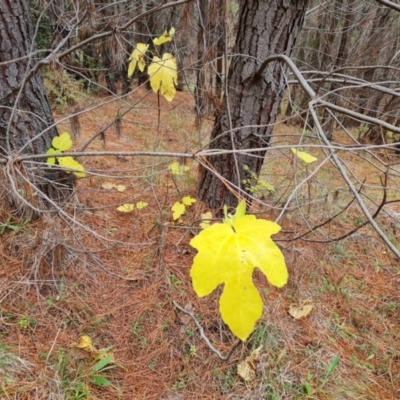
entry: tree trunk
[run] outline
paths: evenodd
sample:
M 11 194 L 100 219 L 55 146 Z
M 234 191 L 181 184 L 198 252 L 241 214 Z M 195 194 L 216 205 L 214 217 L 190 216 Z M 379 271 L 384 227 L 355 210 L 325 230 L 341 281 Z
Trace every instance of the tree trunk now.
M 9 156 L 22 150 L 23 154 L 44 154 L 51 146 L 52 138 L 58 135 L 44 88 L 42 76 L 39 71 L 24 82 L 26 75 L 35 62 L 37 56 L 28 57 L 36 50 L 31 20 L 29 1 L 23 0 L 0 0 L 1 9 L 0 16 L 0 62 L 8 62 L 0 67 L 0 154 Z M 49 175 L 46 175 L 46 183 L 38 182 L 39 175 L 44 172 L 29 172 L 21 166 L 25 172 L 28 179 L 40 186 L 41 190 L 54 197 Z M 29 201 L 33 201 L 35 196 L 40 197 L 34 193 L 32 197 L 25 193 Z M 59 173 L 53 172 L 54 177 L 59 177 Z M 39 162 L 45 162 L 42 158 Z
M 209 50 L 210 45 L 209 32 L 209 0 L 199 0 L 199 15 L 197 41 L 197 52 L 198 58 L 196 78 L 195 102 L 196 104 L 195 108 L 196 112 L 199 116 L 205 116 L 208 112 L 208 103 L 210 99 L 207 95 L 206 78 L 206 72 L 205 59 Z
M 270 56 L 280 54 L 290 56 L 297 36 L 301 30 L 308 0 L 250 0 L 241 2 L 241 13 L 234 54 L 241 54 L 237 58 L 232 60 L 227 79 L 230 90 L 225 96 L 221 113 L 217 118 L 211 136 L 210 149 L 233 150 L 233 149 L 245 151 L 250 149 L 263 148 L 263 150 L 247 154 L 243 153 L 227 154 L 209 157 L 208 162 L 213 172 L 207 169 L 201 170 L 198 191 L 199 198 L 211 209 L 219 209 L 224 205 L 235 206 L 244 192 L 238 193 L 231 185 L 241 188 L 243 180 L 251 178 L 251 173 L 259 175 L 270 139 L 278 112 L 285 84 L 284 79 L 287 68 L 280 62 L 270 63 L 265 70 L 261 79 L 254 85 L 246 85 L 265 59 Z M 225 183 L 217 175 L 225 179 Z M 232 128 L 238 129 L 231 133 Z

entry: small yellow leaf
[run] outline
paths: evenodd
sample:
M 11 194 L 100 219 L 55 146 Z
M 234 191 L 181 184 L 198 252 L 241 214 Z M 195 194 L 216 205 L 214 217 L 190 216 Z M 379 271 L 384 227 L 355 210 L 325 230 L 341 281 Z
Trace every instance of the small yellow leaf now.
M 117 208 L 118 211 L 127 213 L 131 212 L 135 209 L 135 205 L 130 203 L 127 203 L 122 205 Z
M 94 349 L 91 338 L 89 336 L 85 335 L 84 335 L 80 337 L 80 339 L 79 343 L 74 347 L 82 349 L 88 352 L 93 352 L 94 350 Z
M 139 202 L 136 204 L 136 208 L 139 210 L 140 210 L 148 206 L 148 203 L 144 202 Z
M 176 93 L 175 85 L 177 85 L 177 66 L 175 57 L 169 53 L 164 53 L 162 60 L 158 57 L 154 55 L 153 61 L 148 68 L 148 73 L 150 77 L 150 83 L 153 90 L 156 94 L 159 91 L 169 102 L 172 101 Z
M 168 167 L 170 171 L 173 175 L 181 175 L 188 171 L 190 168 L 187 166 L 183 165 L 178 162 L 173 162 L 175 163 L 171 163 Z
M 143 43 L 137 43 L 136 47 L 133 51 L 128 61 L 130 61 L 128 69 L 128 77 L 131 77 L 135 71 L 137 65 L 141 72 L 143 72 L 145 68 L 146 64 L 145 59 L 145 53 L 147 52 L 149 45 L 147 45 Z
M 117 185 L 113 183 L 109 182 L 106 182 L 101 185 L 101 186 L 103 189 L 110 190 L 115 189 L 120 192 L 124 192 L 126 190 L 126 186 L 124 185 Z
M 238 375 L 247 382 L 251 381 L 252 380 L 256 377 L 256 364 L 259 358 L 261 349 L 262 349 L 262 346 L 260 346 L 251 353 L 245 360 L 238 364 L 237 371 Z
M 196 202 L 196 199 L 192 198 L 189 196 L 185 196 L 184 198 L 183 196 L 182 202 L 184 205 L 189 206 L 190 206 Z
M 157 46 L 159 46 L 163 44 L 164 43 L 171 41 L 173 36 L 175 32 L 175 28 L 171 28 L 169 32 L 165 31 L 159 38 L 155 38 L 153 41 L 153 43 Z
M 61 152 L 53 148 L 51 148 L 47 150 L 46 154 L 53 155 L 58 154 L 62 153 Z M 47 158 L 47 164 L 50 165 L 54 165 L 56 161 L 56 158 L 54 157 L 51 157 Z
M 74 171 L 72 172 L 78 177 L 85 177 L 86 175 L 84 171 L 84 168 L 80 163 L 73 159 L 73 157 L 68 156 L 66 157 L 57 157 L 58 162 L 61 167 L 80 171 L 82 172 L 78 172 Z M 65 172 L 70 173 L 70 170 Z
M 298 158 L 307 163 L 311 163 L 317 161 L 317 158 L 312 156 L 309 154 L 305 152 L 299 151 L 297 149 L 293 148 L 291 148 L 291 150 Z
M 104 189 L 108 190 L 112 190 L 115 186 L 115 184 L 110 182 L 106 182 L 104 183 L 100 186 Z
M 173 218 L 174 220 L 178 220 L 185 212 L 185 205 L 179 202 L 174 203 L 174 204 L 171 209 L 173 213 Z
M 303 318 L 307 317 L 312 310 L 313 309 L 313 305 L 311 305 L 311 301 L 309 300 L 303 300 L 299 305 L 293 304 L 290 305 L 289 312 L 290 315 L 297 320 L 303 319 Z
M 72 141 L 70 137 L 69 133 L 65 132 L 58 136 L 54 137 L 52 140 L 52 146 L 56 149 L 60 151 L 66 151 L 72 147 Z
M 212 219 L 213 217 L 213 216 L 211 212 L 212 211 L 208 211 L 204 213 L 201 213 L 201 219 L 206 220 Z M 199 224 L 199 225 L 202 229 L 209 228 L 207 227 L 211 226 L 210 221 L 204 221 Z

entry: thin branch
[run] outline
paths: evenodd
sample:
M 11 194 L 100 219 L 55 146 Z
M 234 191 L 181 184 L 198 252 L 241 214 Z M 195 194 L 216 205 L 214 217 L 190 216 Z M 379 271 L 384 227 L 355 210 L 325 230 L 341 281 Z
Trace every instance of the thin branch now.
M 397 248 L 388 238 L 378 225 L 371 215 L 368 209 L 362 199 L 360 195 L 348 176 L 337 155 L 335 151 L 331 150 L 332 159 L 352 192 L 364 214 L 370 223 L 378 234 L 387 245 L 394 254 L 400 259 L 400 252 Z M 314 107 L 317 105 L 318 100 L 312 100 L 309 104 L 309 109 L 315 124 L 317 130 L 320 136 L 327 146 L 330 144 L 323 130 L 319 121 Z
M 399 12 L 400 12 L 400 5 L 398 4 L 396 4 L 388 0 L 376 0 L 377 2 L 390 8 Z
M 173 301 L 173 305 L 182 312 L 186 314 L 191 317 L 199 330 L 201 336 L 209 348 L 223 361 L 228 361 L 232 355 L 234 351 L 242 342 L 239 339 L 229 352 L 226 356 L 224 356 L 212 345 L 210 341 L 205 334 L 203 328 L 199 322 L 196 318 L 193 313 L 192 313 L 180 306 L 177 302 Z

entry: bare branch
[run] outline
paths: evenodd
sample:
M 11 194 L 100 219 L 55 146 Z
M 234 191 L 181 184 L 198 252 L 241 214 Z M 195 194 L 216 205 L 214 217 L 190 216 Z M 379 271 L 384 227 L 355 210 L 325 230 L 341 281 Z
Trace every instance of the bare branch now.
M 388 0 L 376 0 L 377 2 L 390 8 L 400 12 L 400 5 L 392 2 Z

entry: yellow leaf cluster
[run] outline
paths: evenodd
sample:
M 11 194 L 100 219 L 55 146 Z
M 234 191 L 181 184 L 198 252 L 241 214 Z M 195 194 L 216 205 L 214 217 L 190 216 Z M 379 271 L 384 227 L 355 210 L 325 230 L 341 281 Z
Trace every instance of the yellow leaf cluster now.
M 301 160 L 307 163 L 307 164 L 310 163 L 317 161 L 317 158 L 305 152 L 299 151 L 297 149 L 293 148 L 291 148 L 291 151 Z
M 177 77 L 177 69 L 176 58 L 172 54 L 168 53 L 164 53 L 162 59 L 154 55 L 153 61 L 148 68 L 148 72 L 150 79 L 150 84 L 152 88 L 155 93 L 159 92 L 170 102 L 172 101 L 176 93 Z
M 198 250 L 190 273 L 194 289 L 197 295 L 201 297 L 207 296 L 220 285 L 225 284 L 220 300 L 220 311 L 223 320 L 234 334 L 244 342 L 253 330 L 256 322 L 262 315 L 263 307 L 262 300 L 257 289 L 253 284 L 252 275 L 256 267 L 264 273 L 271 284 L 277 287 L 282 287 L 287 283 L 288 274 L 283 255 L 280 250 L 272 240 L 271 235 L 278 233 L 282 227 L 273 222 L 259 219 L 252 215 L 245 215 L 246 209 L 245 201 L 241 201 L 238 206 L 234 216 L 226 216 L 224 222 L 213 225 L 203 230 L 191 240 L 190 245 Z
M 157 46 L 159 46 L 167 42 L 171 41 L 175 33 L 175 28 L 171 28 L 169 32 L 165 31 L 159 38 L 155 38 L 153 41 L 153 43 Z
M 118 211 L 128 213 L 132 212 L 135 208 L 138 210 L 140 210 L 148 206 L 148 203 L 140 201 L 141 202 L 136 203 L 136 205 L 132 203 L 126 203 L 122 205 L 117 208 Z
M 147 52 L 149 45 L 147 45 L 143 43 L 137 43 L 137 45 L 133 51 L 128 61 L 130 61 L 128 68 L 128 77 L 131 77 L 135 71 L 137 66 L 141 72 L 143 72 L 146 66 L 145 57 L 145 53 Z
M 47 158 L 47 164 L 51 166 L 55 164 L 57 159 L 58 164 L 62 167 L 68 169 L 66 172 L 69 173 L 73 170 L 72 172 L 78 177 L 85 177 L 84 167 L 78 162 L 69 156 L 63 157 L 54 157 L 58 154 L 59 155 L 68 150 L 72 147 L 72 140 L 68 132 L 63 132 L 61 135 L 57 136 L 52 139 L 52 145 L 53 147 L 47 150 L 46 154 L 53 155 L 52 157 Z
M 174 221 L 178 220 L 185 212 L 186 208 L 186 206 L 190 206 L 196 202 L 196 199 L 194 199 L 189 196 L 186 196 L 182 198 L 182 202 L 175 202 L 171 209 L 173 216 Z

